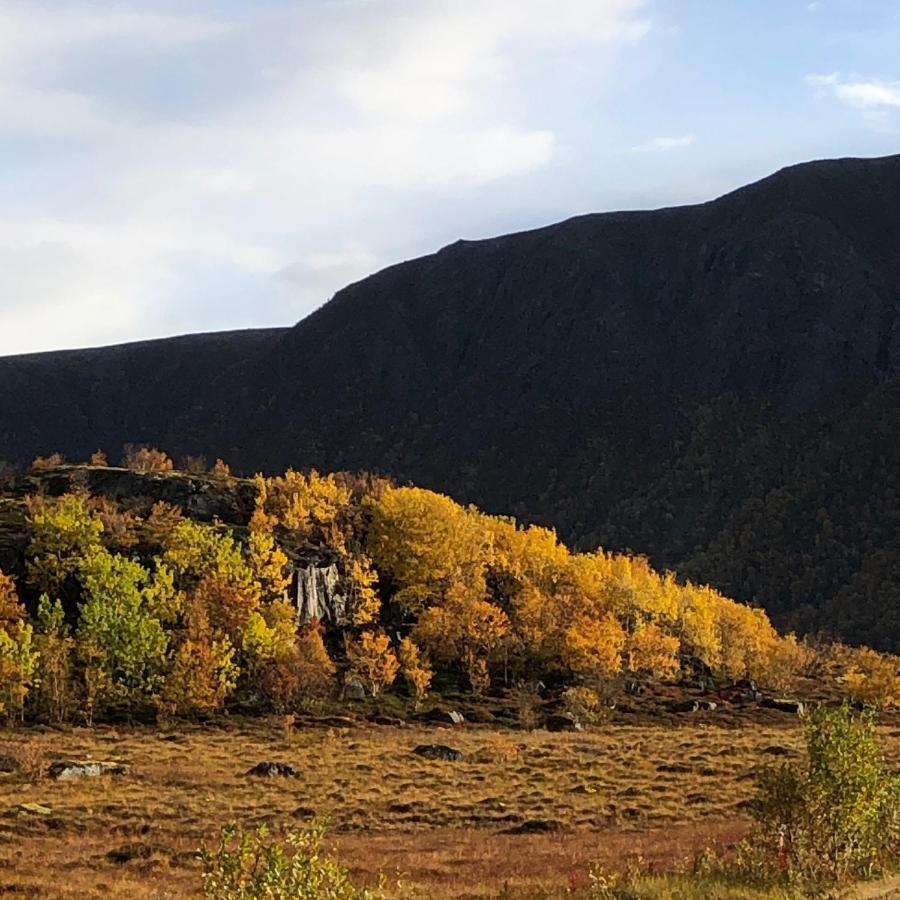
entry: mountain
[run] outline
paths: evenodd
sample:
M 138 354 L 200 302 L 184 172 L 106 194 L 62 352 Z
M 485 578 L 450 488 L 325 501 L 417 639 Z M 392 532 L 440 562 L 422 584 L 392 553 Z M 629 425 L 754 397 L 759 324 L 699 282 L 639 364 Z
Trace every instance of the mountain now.
M 22 461 L 54 449 L 79 459 L 100 445 L 113 452 L 127 442 L 156 444 L 175 454 L 221 455 L 242 471 L 309 466 L 376 470 L 450 493 L 487 509 L 551 524 L 580 545 L 646 552 L 653 562 L 766 607 L 780 626 L 829 632 L 889 649 L 900 649 L 900 327 L 900 157 L 822 161 L 795 166 L 707 204 L 663 210 L 589 215 L 528 232 L 478 242 L 460 241 L 430 256 L 391 267 L 338 293 L 329 303 L 291 329 L 200 336 L 88 351 L 0 359 L 0 457 Z

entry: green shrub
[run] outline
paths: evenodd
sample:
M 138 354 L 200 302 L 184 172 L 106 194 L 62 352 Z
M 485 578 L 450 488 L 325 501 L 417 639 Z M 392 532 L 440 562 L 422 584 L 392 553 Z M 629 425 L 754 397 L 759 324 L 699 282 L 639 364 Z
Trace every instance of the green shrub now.
M 213 850 L 200 850 L 204 865 L 203 886 L 205 895 L 216 900 L 337 900 L 375 900 L 377 893 L 355 886 L 350 879 L 348 871 L 322 849 L 326 825 L 319 821 L 306 830 L 289 834 L 283 843 L 270 837 L 264 825 L 252 833 L 232 825 L 223 829 L 218 846 Z
M 776 873 L 807 883 L 836 882 L 852 878 L 869 877 L 895 859 L 900 849 L 900 780 L 889 771 L 878 743 L 873 712 L 856 713 L 846 704 L 837 709 L 818 708 L 805 721 L 808 760 L 804 766 L 788 765 L 765 770 L 760 777 L 759 792 L 752 811 L 759 827 L 755 843 Z

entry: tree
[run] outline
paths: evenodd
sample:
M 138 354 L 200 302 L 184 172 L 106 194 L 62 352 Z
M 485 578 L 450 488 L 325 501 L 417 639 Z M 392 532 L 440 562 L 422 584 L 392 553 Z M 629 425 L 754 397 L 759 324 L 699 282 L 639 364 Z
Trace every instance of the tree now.
M 460 663 L 472 689 L 477 693 L 483 693 L 490 685 L 489 663 L 509 632 L 509 619 L 502 610 L 480 597 L 472 590 L 456 585 L 450 590 L 448 598 L 443 604 L 431 607 L 423 612 L 412 634 L 419 645 L 427 648 L 432 658 Z
M 582 616 L 566 629 L 565 662 L 574 673 L 603 678 L 611 677 L 621 671 L 622 655 L 626 642 L 626 632 L 614 614 L 608 613 L 598 619 Z
M 480 526 L 479 518 L 443 495 L 416 488 L 393 488 L 385 491 L 380 498 L 372 503 L 372 517 L 368 539 L 369 551 L 379 571 L 390 578 L 395 589 L 394 601 L 412 613 L 418 613 L 427 603 L 440 599 L 452 585 L 459 583 L 484 591 L 485 536 Z
M 40 715 L 51 722 L 61 723 L 66 720 L 71 710 L 73 690 L 72 677 L 72 659 L 75 642 L 65 621 L 65 614 L 61 603 L 58 599 L 52 603 L 45 593 L 40 597 L 37 612 L 37 626 L 34 636 L 34 646 L 37 653 L 36 685 L 33 691 L 34 703 Z
M 138 473 L 144 474 L 168 472 L 174 470 L 174 464 L 165 452 L 154 448 L 142 447 L 136 447 L 132 445 L 126 445 L 123 454 L 123 463 L 124 467 Z
M 892 708 L 900 703 L 900 660 L 896 656 L 880 654 L 869 648 L 855 648 L 852 654 L 850 663 L 840 680 L 849 695 L 853 700 L 878 708 Z
M 31 535 L 28 551 L 27 575 L 29 582 L 48 594 L 57 594 L 68 578 L 76 573 L 84 558 L 100 547 L 104 527 L 101 521 L 90 513 L 85 496 L 73 494 L 66 494 L 52 501 L 37 497 L 27 498 L 28 524 Z
M 386 634 L 379 631 L 364 631 L 356 641 L 349 642 L 347 646 L 347 655 L 350 673 L 360 679 L 374 697 L 378 696 L 384 688 L 389 687 L 394 681 L 401 666 Z
M 55 452 L 45 457 L 39 456 L 32 461 L 30 468 L 32 472 L 41 472 L 50 470 L 62 466 L 65 462 L 64 457 L 59 452 Z
M 24 718 L 24 703 L 32 683 L 37 663 L 37 652 L 33 644 L 33 626 L 25 621 L 19 620 L 0 629 L 0 709 L 10 721 Z
M 98 678 L 105 678 L 114 691 L 126 699 L 152 695 L 161 683 L 169 637 L 163 621 L 171 621 L 179 599 L 175 593 L 170 575 L 162 565 L 152 574 L 137 562 L 110 553 L 104 549 L 95 549 L 79 566 L 84 598 L 79 608 L 78 640 L 89 652 L 91 662 L 99 666 Z
M 182 615 L 182 626 L 175 639 L 175 645 L 162 692 L 163 703 L 171 710 L 180 714 L 199 712 L 214 712 L 221 708 L 226 698 L 236 686 L 238 668 L 234 661 L 235 651 L 227 636 L 217 636 L 211 627 L 203 600 L 194 594 L 185 600 Z
M 433 678 L 433 671 L 427 660 L 423 655 L 418 647 L 410 638 L 406 637 L 401 640 L 399 648 L 399 660 L 401 673 L 412 689 L 417 707 L 427 695 L 428 688 Z
M 94 467 L 108 467 L 108 458 L 106 453 L 99 449 L 92 453 L 89 460 L 89 464 Z
M 627 668 L 634 673 L 645 674 L 657 679 L 665 679 L 673 677 L 679 670 L 678 654 L 680 643 L 679 638 L 666 634 L 658 625 L 651 623 L 644 623 L 628 636 L 626 648 Z

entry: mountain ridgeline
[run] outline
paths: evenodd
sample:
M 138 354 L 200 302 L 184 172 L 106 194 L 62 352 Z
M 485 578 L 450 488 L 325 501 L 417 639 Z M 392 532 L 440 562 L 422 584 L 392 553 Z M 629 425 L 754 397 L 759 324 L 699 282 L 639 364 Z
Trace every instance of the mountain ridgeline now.
M 795 166 L 712 202 L 683 208 L 584 216 L 534 231 L 476 242 L 460 241 L 433 255 L 397 265 L 342 290 L 326 305 L 291 329 L 194 336 L 111 348 L 0 359 L 0 458 L 22 463 L 51 450 L 82 460 L 99 446 L 113 452 L 128 442 L 159 445 L 172 454 L 221 456 L 241 472 L 303 468 L 371 470 L 443 491 L 488 510 L 554 526 L 577 546 L 646 553 L 653 564 L 765 607 L 779 626 L 831 634 L 891 650 L 900 649 L 900 332 L 900 161 L 900 157 L 816 162 Z

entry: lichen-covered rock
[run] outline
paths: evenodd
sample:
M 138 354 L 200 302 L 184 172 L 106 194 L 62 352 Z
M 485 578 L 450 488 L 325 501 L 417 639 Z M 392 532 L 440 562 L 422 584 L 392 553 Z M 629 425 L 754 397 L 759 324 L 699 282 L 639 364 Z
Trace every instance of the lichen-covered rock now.
M 348 620 L 348 601 L 343 589 L 341 574 L 337 563 L 326 560 L 298 561 L 295 576 L 295 600 L 299 622 L 304 624 L 314 620 L 334 625 L 345 625 Z
M 118 776 L 128 774 L 129 766 L 115 762 L 105 762 L 90 760 L 83 761 L 69 761 L 53 763 L 49 766 L 47 773 L 50 778 L 57 780 L 71 780 L 108 775 Z
M 445 745 L 420 745 L 415 748 L 413 752 L 418 755 L 427 759 L 456 762 L 465 760 L 465 754 L 461 751 Z
M 798 700 L 782 698 L 767 698 L 762 701 L 761 705 L 766 708 L 799 715 L 804 713 L 805 707 L 803 702 Z

